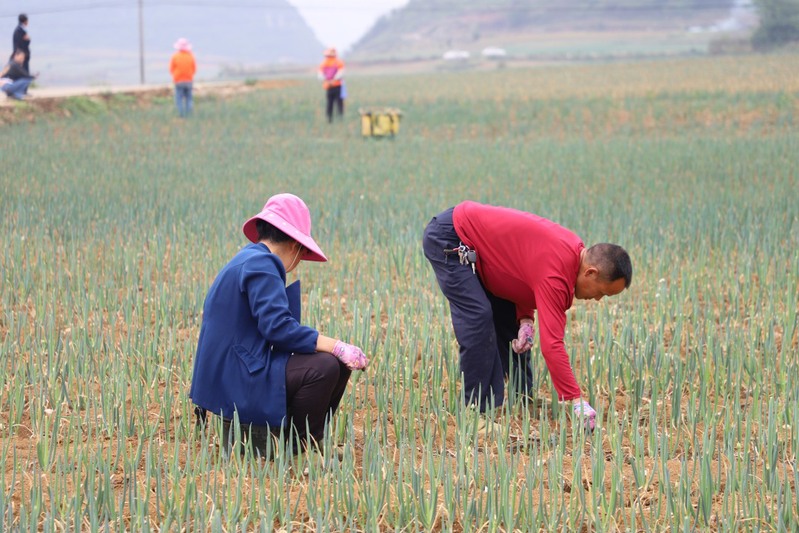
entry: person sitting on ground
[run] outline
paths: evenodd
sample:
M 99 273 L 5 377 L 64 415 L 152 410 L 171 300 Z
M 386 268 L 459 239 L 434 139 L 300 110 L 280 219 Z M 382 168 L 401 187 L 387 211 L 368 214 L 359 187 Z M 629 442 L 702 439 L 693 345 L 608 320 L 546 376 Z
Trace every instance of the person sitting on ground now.
M 262 210 L 243 225 L 243 232 L 252 243 L 241 249 L 216 277 L 205 300 L 190 392 L 200 423 L 204 422 L 205 410 L 222 417 L 226 444 L 230 446 L 232 421 L 237 415 L 243 435 L 249 434 L 255 451 L 266 457 L 271 457 L 271 435 L 293 433 L 298 438 L 291 443 L 295 452 L 308 447 L 321 451 L 326 422 L 337 410 L 352 371 L 366 369 L 368 360 L 360 348 L 321 334 L 315 329 L 301 324 L 299 314 L 299 286 L 297 282 L 286 288 L 286 274 L 292 272 L 302 260 L 324 262 L 328 260 L 311 236 L 311 217 L 306 205 L 298 196 L 284 193 L 270 197 Z
M 3 69 L 0 73 L 0 88 L 8 97 L 23 101 L 27 96 L 28 88 L 36 76 L 30 74 L 24 66 L 25 52 L 21 50 L 17 50 L 12 57 L 12 59 Z

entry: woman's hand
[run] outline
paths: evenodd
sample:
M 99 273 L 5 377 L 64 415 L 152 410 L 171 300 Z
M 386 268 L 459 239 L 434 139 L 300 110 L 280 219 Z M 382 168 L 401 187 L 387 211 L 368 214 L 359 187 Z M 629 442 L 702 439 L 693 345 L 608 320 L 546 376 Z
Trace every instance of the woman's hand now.
M 352 370 L 364 370 L 370 362 L 361 349 L 356 346 L 345 343 L 339 340 L 336 343 L 331 353 L 339 359 L 345 365 Z
M 348 344 L 336 339 L 320 334 L 317 340 L 317 344 L 316 348 L 318 352 L 324 352 L 331 353 L 352 370 L 364 370 L 368 365 L 369 361 L 361 349 L 353 345 Z

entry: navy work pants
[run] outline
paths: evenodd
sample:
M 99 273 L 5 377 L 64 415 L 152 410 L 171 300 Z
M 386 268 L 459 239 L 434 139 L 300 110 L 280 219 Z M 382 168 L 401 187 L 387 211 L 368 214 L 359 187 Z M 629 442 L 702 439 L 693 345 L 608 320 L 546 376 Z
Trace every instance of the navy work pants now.
M 464 402 L 477 405 L 482 413 L 491 406 L 498 407 L 504 403 L 504 378 L 508 375 L 512 364 L 516 391 L 524 395 L 529 395 L 532 382 L 532 371 L 530 365 L 530 351 L 518 355 L 510 349 L 510 343 L 518 334 L 515 306 L 512 302 L 497 297 L 486 290 L 481 281 L 470 265 L 461 265 L 456 254 L 445 256 L 444 249 L 457 248 L 461 242 L 454 228 L 452 218 L 453 209 L 451 208 L 434 217 L 426 227 L 423 240 L 424 253 L 433 268 L 439 285 L 450 305 L 452 323 L 459 346 L 459 363 L 464 382 L 463 387 Z

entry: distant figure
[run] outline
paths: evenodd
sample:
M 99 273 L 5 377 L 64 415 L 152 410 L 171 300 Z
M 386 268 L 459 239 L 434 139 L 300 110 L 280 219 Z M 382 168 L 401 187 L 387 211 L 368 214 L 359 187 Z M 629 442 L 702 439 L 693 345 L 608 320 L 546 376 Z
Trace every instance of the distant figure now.
M 171 57 L 170 68 L 170 72 L 173 78 L 175 85 L 175 100 L 178 112 L 180 117 L 186 117 L 192 112 L 193 106 L 193 98 L 192 94 L 193 86 L 193 80 L 196 70 L 196 64 L 194 56 L 191 51 L 192 47 L 189 41 L 184 38 L 179 38 L 173 46 L 178 51 Z
M 24 50 L 17 50 L 12 56 L 11 60 L 0 72 L 0 88 L 8 97 L 23 101 L 27 96 L 28 87 L 35 78 L 35 76 L 30 74 L 24 66 L 25 54 Z
M 30 72 L 30 37 L 27 30 L 28 23 L 28 19 L 27 15 L 23 13 L 18 16 L 18 25 L 13 33 L 13 41 L 12 54 L 9 59 L 13 60 L 16 51 L 20 50 L 24 52 L 25 56 L 23 64 L 26 71 Z
M 343 107 L 342 90 L 344 71 L 344 63 L 338 58 L 335 48 L 328 48 L 324 53 L 325 58 L 319 67 L 318 74 L 319 79 L 323 80 L 323 86 L 326 91 L 327 99 L 326 113 L 329 122 L 333 123 L 333 112 L 334 104 L 337 108 L 339 117 L 343 116 Z

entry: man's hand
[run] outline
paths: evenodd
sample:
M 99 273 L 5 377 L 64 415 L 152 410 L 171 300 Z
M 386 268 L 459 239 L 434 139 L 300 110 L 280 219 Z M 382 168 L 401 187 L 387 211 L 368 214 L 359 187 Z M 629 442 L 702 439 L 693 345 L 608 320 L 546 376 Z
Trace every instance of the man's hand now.
M 522 322 L 519 329 L 517 338 L 512 340 L 512 348 L 515 353 L 520 354 L 525 352 L 531 349 L 533 342 L 533 332 L 532 323 L 528 322 Z
M 580 399 L 573 400 L 573 415 L 582 421 L 583 426 L 586 431 L 592 432 L 596 426 L 596 412 L 587 401 Z
M 342 363 L 352 370 L 362 370 L 366 368 L 369 362 L 368 358 L 365 355 L 360 348 L 343 342 L 339 340 L 335 345 L 332 352 Z

